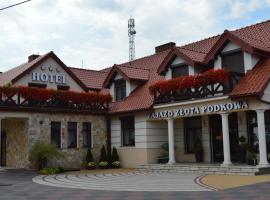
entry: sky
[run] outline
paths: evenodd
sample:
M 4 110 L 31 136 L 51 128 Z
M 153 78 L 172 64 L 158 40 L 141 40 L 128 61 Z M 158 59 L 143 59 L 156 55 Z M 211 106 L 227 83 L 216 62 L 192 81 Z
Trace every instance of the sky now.
M 135 39 L 136 58 L 142 57 L 153 54 L 155 46 L 170 42 L 175 42 L 178 46 L 192 42 L 218 34 L 222 33 L 225 29 L 231 30 L 270 19 L 270 0 L 148 0 L 33 0 L 29 2 L 0 12 L 0 71 L 5 71 L 27 61 L 28 55 L 35 54 L 44 54 L 50 51 L 54 51 L 59 58 L 68 66 L 91 69 L 97 70 L 128 61 L 129 56 L 128 51 L 128 34 L 127 22 L 131 15 L 135 20 L 135 28 L 137 32 Z M 0 8 L 22 1 L 23 0 L 0 0 Z

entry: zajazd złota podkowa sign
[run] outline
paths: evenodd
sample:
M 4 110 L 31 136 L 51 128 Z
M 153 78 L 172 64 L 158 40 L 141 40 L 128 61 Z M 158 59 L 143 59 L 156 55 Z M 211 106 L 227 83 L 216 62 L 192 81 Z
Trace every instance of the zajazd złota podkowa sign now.
M 227 112 L 241 110 L 250 108 L 246 100 L 241 100 L 243 101 L 238 101 L 234 102 L 217 104 L 201 106 L 191 107 L 180 108 L 175 110 L 168 110 L 156 112 L 152 112 L 149 116 L 150 119 L 161 119 L 177 117 L 186 116 L 190 116 L 204 114 L 209 114 L 221 112 Z

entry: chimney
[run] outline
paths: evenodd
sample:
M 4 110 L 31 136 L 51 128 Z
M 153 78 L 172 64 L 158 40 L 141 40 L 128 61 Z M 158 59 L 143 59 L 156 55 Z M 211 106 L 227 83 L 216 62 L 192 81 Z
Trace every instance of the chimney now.
M 28 57 L 28 62 L 31 62 L 40 56 L 41 55 L 33 54 L 29 56 Z
M 176 45 L 176 43 L 172 42 L 168 42 L 170 43 L 166 43 L 155 47 L 155 53 L 163 52 L 164 51 L 174 48 Z

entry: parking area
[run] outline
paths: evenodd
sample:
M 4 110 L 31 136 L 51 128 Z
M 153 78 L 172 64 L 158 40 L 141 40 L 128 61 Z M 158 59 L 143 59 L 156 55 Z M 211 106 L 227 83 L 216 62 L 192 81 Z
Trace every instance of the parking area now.
M 80 174 L 81 179 L 85 179 L 85 184 L 96 185 L 94 184 L 99 183 L 98 188 L 94 189 L 81 189 L 58 187 L 39 184 L 33 182 L 32 179 L 36 177 L 41 177 L 36 173 L 31 171 L 19 170 L 11 171 L 0 174 L 0 199 L 9 200 L 32 200 L 36 199 L 43 200 L 71 200 L 78 199 L 76 200 L 91 199 L 104 200 L 141 199 L 149 200 L 156 199 L 167 199 L 171 200 L 182 199 L 239 199 L 269 199 L 270 193 L 269 186 L 270 188 L 270 182 L 224 190 L 216 191 L 211 191 L 206 189 L 202 191 L 167 191 L 160 189 L 160 191 L 152 191 L 148 192 L 144 191 L 123 191 L 101 190 L 105 186 L 101 184 L 113 178 L 109 175 L 97 175 L 96 180 L 100 179 L 98 182 L 92 179 L 92 175 L 88 174 L 91 180 L 81 175 Z M 162 183 L 164 188 L 168 187 L 168 186 L 163 179 L 167 176 L 167 182 L 171 177 L 171 185 L 177 184 L 176 179 L 181 179 L 180 174 L 178 178 L 166 174 L 145 174 L 135 175 L 126 173 L 126 175 L 119 175 L 114 183 L 116 185 L 121 183 L 117 180 L 122 180 L 123 185 L 127 181 L 137 180 L 137 184 L 147 181 L 147 178 L 153 176 L 153 183 Z M 64 181 L 69 180 L 80 175 L 76 174 L 67 174 L 67 180 L 65 177 Z M 77 182 L 78 178 L 74 178 L 71 182 Z M 140 182 L 138 182 L 139 178 L 146 177 Z M 92 181 L 92 184 L 88 183 Z

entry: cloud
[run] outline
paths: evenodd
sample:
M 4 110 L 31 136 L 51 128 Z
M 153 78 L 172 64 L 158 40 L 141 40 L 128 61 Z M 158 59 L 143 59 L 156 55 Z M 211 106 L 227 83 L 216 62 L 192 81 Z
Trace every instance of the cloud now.
M 169 0 L 165 1 L 147 0 L 93 0 L 89 1 L 85 0 L 33 0 L 31 2 L 0 12 L 1 33 L 0 42 L 1 53 L 0 58 L 1 71 L 11 68 L 26 61 L 28 55 L 38 52 L 42 54 L 52 50 L 69 66 L 80 66 L 83 59 L 85 67 L 93 69 L 99 69 L 113 65 L 115 63 L 120 63 L 128 60 L 128 44 L 127 21 L 131 14 L 135 19 L 137 33 L 135 38 L 136 46 L 136 58 L 154 53 L 154 47 L 166 42 L 173 41 L 179 45 L 210 36 L 223 31 L 226 26 L 224 16 L 229 14 L 233 19 L 245 15 L 245 12 L 254 12 L 258 7 L 259 3 L 255 0 L 249 0 L 247 5 L 242 1 L 235 1 L 237 8 L 233 8 L 231 0 Z M 17 0 L 0 1 L 1 7 L 18 2 Z M 243 7 L 249 10 L 240 13 Z

